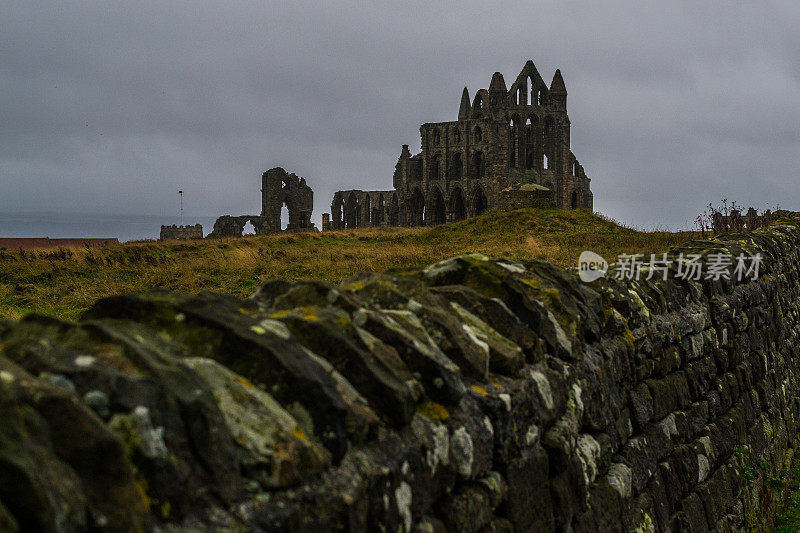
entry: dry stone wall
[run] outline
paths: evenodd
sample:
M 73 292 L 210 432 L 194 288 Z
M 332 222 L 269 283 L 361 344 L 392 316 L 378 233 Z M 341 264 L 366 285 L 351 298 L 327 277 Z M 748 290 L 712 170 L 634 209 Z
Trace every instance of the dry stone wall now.
M 99 301 L 77 324 L 32 315 L 0 326 L 0 529 L 52 530 L 169 528 L 283 531 L 766 531 L 783 498 L 798 442 L 798 326 L 800 214 L 781 213 L 770 228 L 688 243 L 669 254 L 760 253 L 764 259 L 758 281 L 580 281 L 574 273 L 540 261 L 520 264 L 473 255 L 453 258 L 420 270 L 361 275 L 336 286 L 324 282 L 271 280 L 247 300 L 205 292 L 195 296 L 159 292 L 118 296 Z

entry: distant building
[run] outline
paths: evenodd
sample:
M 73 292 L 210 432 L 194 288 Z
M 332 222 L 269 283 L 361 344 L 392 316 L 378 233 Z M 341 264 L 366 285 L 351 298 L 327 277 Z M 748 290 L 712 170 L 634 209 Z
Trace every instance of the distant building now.
M 160 240 L 171 239 L 203 239 L 203 231 L 201 223 L 195 225 L 187 225 L 183 226 L 173 225 L 168 226 L 162 225 L 160 233 Z
M 420 128 L 422 151 L 413 156 L 404 144 L 393 175 L 393 190 L 377 191 L 347 190 L 335 192 L 330 214 L 323 214 L 323 230 L 370 226 L 411 226 L 432 225 L 461 220 L 490 209 L 512 209 L 526 206 L 593 209 L 593 199 L 589 179 L 570 148 L 570 122 L 567 112 L 567 91 L 560 71 L 556 70 L 549 88 L 542 79 L 532 61 L 528 61 L 508 90 L 501 72 L 494 73 L 488 89 L 479 89 L 471 102 L 466 86 L 463 92 L 457 121 L 423 124 Z

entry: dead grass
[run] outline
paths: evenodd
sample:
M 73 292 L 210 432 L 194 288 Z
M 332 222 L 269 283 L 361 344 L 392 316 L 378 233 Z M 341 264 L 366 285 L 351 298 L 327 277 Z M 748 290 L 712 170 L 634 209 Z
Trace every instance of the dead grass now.
M 431 228 L 390 228 L 350 230 L 310 234 L 290 234 L 189 242 L 179 241 L 131 243 L 101 248 L 82 248 L 17 252 L 0 252 L 0 316 L 14 319 L 33 311 L 72 320 L 99 298 L 117 293 L 140 291 L 160 287 L 176 291 L 194 293 L 204 289 L 244 296 L 251 294 L 265 278 L 274 277 L 293 279 L 312 277 L 336 282 L 364 271 L 384 271 L 392 267 L 417 268 L 457 254 L 475 252 L 517 260 L 541 259 L 566 267 L 574 267 L 581 250 L 592 250 L 611 260 L 621 253 L 658 253 L 698 235 L 693 232 L 640 232 L 585 211 L 530 210 L 490 213 L 467 221 Z

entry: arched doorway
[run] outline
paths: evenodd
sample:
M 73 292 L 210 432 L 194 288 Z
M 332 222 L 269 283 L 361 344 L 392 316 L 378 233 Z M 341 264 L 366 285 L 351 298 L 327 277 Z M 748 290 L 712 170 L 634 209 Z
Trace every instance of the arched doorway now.
M 577 191 L 573 190 L 571 194 L 571 207 L 575 210 L 578 206 L 578 195 Z
M 290 222 L 290 210 L 285 200 L 281 205 L 280 222 L 280 229 L 285 231 L 288 227 Z
M 473 191 L 472 206 L 472 210 L 473 216 L 479 215 L 486 211 L 488 203 L 487 202 L 486 196 L 482 188 L 478 187 Z
M 428 225 L 436 225 L 446 223 L 446 212 L 445 203 L 441 191 L 437 188 L 435 190 L 429 210 L 429 220 L 425 222 Z
M 247 220 L 243 227 L 242 233 L 241 234 L 242 236 L 255 235 L 256 231 L 254 226 L 250 220 Z
M 449 205 L 449 219 L 454 222 L 466 219 L 466 211 L 463 193 L 460 187 L 456 187 L 451 191 Z
M 417 186 L 412 193 L 407 202 L 408 215 L 407 219 L 410 226 L 420 226 L 424 224 L 425 206 L 425 200 L 421 191 Z

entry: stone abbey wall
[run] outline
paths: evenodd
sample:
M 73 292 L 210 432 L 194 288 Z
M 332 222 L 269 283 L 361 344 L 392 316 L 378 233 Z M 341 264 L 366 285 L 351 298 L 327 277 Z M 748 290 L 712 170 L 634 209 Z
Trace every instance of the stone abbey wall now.
M 453 258 L 417 271 L 361 275 L 336 286 L 320 281 L 268 280 L 250 300 L 204 292 L 194 297 L 161 291 L 99 300 L 77 324 L 36 316 L 0 325 L 0 442 L 0 529 L 78 529 L 101 524 L 115 530 L 174 523 L 188 528 L 229 527 L 235 530 L 298 531 L 766 531 L 781 500 L 798 445 L 800 358 L 796 344 L 800 323 L 800 214 L 779 212 L 770 228 L 685 244 L 669 253 L 741 253 L 764 256 L 758 281 L 579 281 L 576 274 L 543 262 L 519 264 L 473 255 Z
M 203 239 L 203 230 L 201 224 L 191 225 L 183 225 L 179 226 L 174 224 L 172 225 L 162 225 L 160 232 L 160 240 L 171 239 Z

